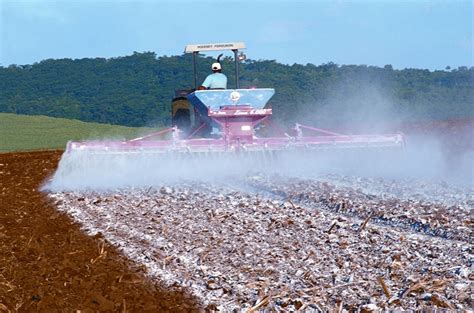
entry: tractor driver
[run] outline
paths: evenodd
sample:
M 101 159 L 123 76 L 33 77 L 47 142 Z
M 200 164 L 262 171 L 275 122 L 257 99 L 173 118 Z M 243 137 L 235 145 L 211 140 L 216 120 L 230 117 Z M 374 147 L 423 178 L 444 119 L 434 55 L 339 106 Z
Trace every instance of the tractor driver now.
M 208 75 L 204 81 L 201 87 L 205 87 L 203 88 L 198 88 L 201 89 L 226 89 L 227 85 L 227 79 L 226 75 L 221 73 L 221 64 L 217 62 L 212 64 L 212 68 L 213 74 Z

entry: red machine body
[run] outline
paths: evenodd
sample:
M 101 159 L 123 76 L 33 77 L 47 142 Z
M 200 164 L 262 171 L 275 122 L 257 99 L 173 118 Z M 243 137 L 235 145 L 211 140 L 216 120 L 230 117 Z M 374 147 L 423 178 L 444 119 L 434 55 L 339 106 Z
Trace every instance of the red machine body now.
M 99 152 L 131 153 L 144 152 L 163 153 L 172 152 L 212 152 L 263 151 L 298 150 L 338 148 L 396 147 L 401 147 L 404 143 L 403 134 L 354 135 L 347 135 L 296 123 L 292 135 L 287 134 L 279 137 L 258 137 L 255 130 L 258 125 L 272 115 L 272 109 L 265 107 L 269 92 L 273 95 L 273 89 L 240 89 L 238 90 L 197 91 L 190 94 L 189 99 L 196 109 L 195 111 L 205 115 L 200 117 L 202 124 L 195 129 L 191 134 L 184 136 L 182 131 L 176 127 L 169 128 L 130 140 L 122 141 L 94 141 L 72 142 L 68 144 L 67 151 L 80 150 L 91 150 Z M 252 95 L 260 101 L 256 107 L 249 103 L 241 104 L 228 104 L 226 99 L 229 94 L 238 92 L 246 96 Z M 193 138 L 203 126 L 215 128 L 215 134 L 210 138 Z M 171 138 L 165 140 L 155 139 L 163 136 L 167 133 L 171 133 Z M 208 95 L 215 103 L 205 104 Z M 311 136 L 305 135 L 304 131 L 313 132 Z M 263 91 L 267 98 L 261 97 Z

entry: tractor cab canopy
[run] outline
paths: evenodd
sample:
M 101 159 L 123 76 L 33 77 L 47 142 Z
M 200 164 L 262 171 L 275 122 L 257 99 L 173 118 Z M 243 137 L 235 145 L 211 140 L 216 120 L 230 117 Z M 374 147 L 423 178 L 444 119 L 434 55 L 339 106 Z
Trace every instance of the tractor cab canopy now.
M 192 44 L 186 45 L 184 52 L 193 54 L 193 66 L 194 88 L 197 89 L 198 85 L 197 66 L 196 64 L 197 60 L 196 56 L 197 56 L 199 52 L 213 51 L 217 51 L 230 50 L 234 52 L 235 68 L 235 78 L 236 84 L 235 88 L 238 89 L 240 88 L 239 79 L 239 61 L 244 60 L 246 58 L 244 54 L 239 55 L 238 53 L 239 49 L 245 49 L 246 47 L 245 42 L 236 42 L 232 43 L 221 43 L 199 44 Z
M 207 51 L 213 51 L 232 50 L 232 51 L 241 49 L 245 49 L 246 47 L 244 42 L 237 42 L 233 43 L 224 43 L 202 44 L 192 44 L 186 45 L 184 53 L 191 53 Z

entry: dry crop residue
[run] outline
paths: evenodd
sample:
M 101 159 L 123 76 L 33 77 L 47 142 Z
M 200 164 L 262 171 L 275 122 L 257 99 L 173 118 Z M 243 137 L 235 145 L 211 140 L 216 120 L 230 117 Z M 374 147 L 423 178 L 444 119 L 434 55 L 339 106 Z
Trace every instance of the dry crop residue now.
M 83 192 L 78 193 L 64 192 L 51 195 L 60 210 L 69 214 L 92 236 L 99 233 L 130 259 L 144 266 L 149 277 L 171 285 L 189 288 L 207 307 L 227 310 L 238 309 L 283 311 L 301 309 L 327 311 L 338 309 L 370 311 L 377 310 L 424 309 L 445 308 L 462 310 L 472 308 L 473 251 L 472 232 L 472 189 L 465 189 L 459 205 L 454 208 L 451 202 L 430 201 L 432 192 L 426 192 L 427 198 L 407 201 L 413 197 L 402 188 L 398 198 L 384 194 L 372 194 L 350 186 L 362 185 L 360 181 L 341 178 L 346 183 L 343 187 L 330 182 L 336 178 L 326 177 L 324 181 L 262 176 L 251 176 L 242 182 L 247 192 L 235 185 L 223 186 L 191 182 L 157 188 L 120 189 L 105 193 Z M 383 189 L 390 189 L 391 182 L 375 180 L 371 183 Z M 451 200 L 450 193 L 459 194 L 459 189 L 443 188 L 444 196 Z M 439 188 L 435 184 L 428 188 Z
M 156 283 L 151 283 L 143 274 L 143 269 L 132 264 L 99 236 L 89 237 L 67 215 L 60 213 L 44 194 L 38 191 L 39 185 L 55 168 L 62 152 L 41 152 L 0 154 L 0 311 L 71 311 L 75 310 L 96 311 L 186 311 L 197 305 L 195 299 L 183 292 L 168 291 Z

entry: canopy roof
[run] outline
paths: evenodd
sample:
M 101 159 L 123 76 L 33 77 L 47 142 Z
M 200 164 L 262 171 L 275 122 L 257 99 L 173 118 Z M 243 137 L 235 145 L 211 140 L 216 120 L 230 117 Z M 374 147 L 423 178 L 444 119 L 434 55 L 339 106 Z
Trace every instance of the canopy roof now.
M 205 51 L 215 51 L 230 50 L 234 50 L 245 49 L 246 47 L 244 42 L 236 42 L 232 43 L 221 43 L 199 44 L 194 44 L 186 45 L 184 53 L 191 53 Z

